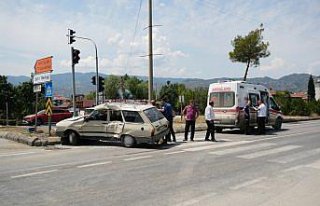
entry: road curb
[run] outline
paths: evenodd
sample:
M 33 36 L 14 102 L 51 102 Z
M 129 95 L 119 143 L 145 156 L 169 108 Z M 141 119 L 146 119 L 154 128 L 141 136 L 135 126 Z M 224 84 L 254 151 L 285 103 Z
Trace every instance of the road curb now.
M 37 136 L 29 136 L 21 133 L 15 132 L 6 132 L 0 131 L 0 138 L 1 138 L 13 141 L 31 146 L 44 146 L 58 144 L 60 143 L 60 138 L 55 137 Z

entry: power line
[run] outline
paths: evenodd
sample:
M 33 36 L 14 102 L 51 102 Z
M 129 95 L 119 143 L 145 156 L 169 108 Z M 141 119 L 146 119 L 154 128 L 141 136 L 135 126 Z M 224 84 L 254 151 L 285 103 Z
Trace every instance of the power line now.
M 136 32 L 137 34 L 137 29 L 139 22 L 140 14 L 142 6 L 142 0 L 140 0 L 139 8 L 136 20 L 134 32 L 133 36 L 132 43 L 135 42 Z M 127 58 L 126 65 L 124 66 L 125 70 L 126 73 L 127 69 L 127 68 L 129 64 L 129 59 L 132 55 L 132 45 L 130 42 L 130 47 L 129 54 Z

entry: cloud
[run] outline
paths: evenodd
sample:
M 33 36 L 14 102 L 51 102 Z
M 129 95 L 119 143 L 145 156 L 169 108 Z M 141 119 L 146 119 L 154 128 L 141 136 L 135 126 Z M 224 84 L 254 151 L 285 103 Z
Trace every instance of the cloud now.
M 260 70 L 263 71 L 275 71 L 280 69 L 284 69 L 284 68 L 286 65 L 287 64 L 284 59 L 277 57 L 273 59 L 272 59 L 268 65 L 264 65 L 260 66 Z
M 307 70 L 309 74 L 318 75 L 320 75 L 320 60 L 316 60 L 318 61 L 311 62 L 308 67 L 308 70 Z
M 259 69 L 252 70 L 252 74 L 259 75 L 278 76 L 291 72 L 310 72 L 320 76 L 319 66 L 317 62 L 320 48 L 319 24 L 320 2 L 316 0 L 307 0 L 302 4 L 296 0 L 290 1 L 271 1 L 266 0 L 256 1 L 222 1 L 198 0 L 194 1 L 176 0 L 171 1 L 163 0 L 154 1 L 153 23 L 162 27 L 154 27 L 153 36 L 154 53 L 163 55 L 154 57 L 155 71 L 156 75 L 175 77 L 184 77 L 189 76 L 203 78 L 211 78 L 225 76 L 242 76 L 242 70 L 238 70 L 240 64 L 232 64 L 228 58 L 228 52 L 232 49 L 230 42 L 237 35 L 246 35 L 249 31 L 258 27 L 261 22 L 265 24 L 264 38 L 270 42 L 270 49 L 273 59 L 266 58 Z M 29 75 L 36 59 L 50 55 L 54 56 L 54 62 L 58 62 L 55 73 L 64 72 L 70 68 L 70 45 L 67 45 L 67 27 L 75 30 L 77 35 L 91 38 L 96 42 L 99 53 L 99 65 L 101 73 L 114 74 L 127 73 L 134 75 L 148 75 L 148 59 L 139 57 L 148 53 L 148 31 L 143 29 L 148 25 L 148 12 L 147 3 L 143 1 L 138 22 L 137 18 L 140 2 L 125 0 L 109 0 L 81 1 L 76 4 L 72 1 L 33 1 L 19 0 L 15 1 L 3 0 L 0 4 L 0 30 L 1 34 L 0 43 L 0 70 L 2 74 Z M 76 69 L 86 71 L 95 67 L 94 48 L 90 42 L 78 39 L 72 46 L 81 51 L 81 59 Z
M 123 41 L 122 36 L 120 33 L 117 33 L 113 35 L 109 38 L 108 38 L 107 42 L 109 43 L 107 44 L 119 44 L 119 42 Z

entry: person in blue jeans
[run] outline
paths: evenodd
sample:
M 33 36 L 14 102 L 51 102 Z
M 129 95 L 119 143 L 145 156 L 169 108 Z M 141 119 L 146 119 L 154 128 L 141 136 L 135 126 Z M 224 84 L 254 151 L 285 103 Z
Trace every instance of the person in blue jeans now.
M 163 106 L 162 110 L 161 110 L 163 114 L 169 122 L 169 124 L 168 126 L 170 131 L 166 136 L 166 141 L 164 142 L 171 142 L 171 135 L 172 137 L 172 141 L 175 142 L 176 142 L 175 131 L 174 133 L 173 124 L 173 110 L 171 104 L 169 102 L 167 97 L 164 97 L 163 100 L 164 103 Z

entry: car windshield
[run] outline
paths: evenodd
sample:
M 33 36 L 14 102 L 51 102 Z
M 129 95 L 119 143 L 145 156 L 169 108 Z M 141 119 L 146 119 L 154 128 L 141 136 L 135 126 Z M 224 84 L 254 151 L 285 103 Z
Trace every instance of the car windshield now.
M 45 113 L 45 110 L 42 110 L 38 112 L 37 115 L 40 115 Z
M 147 117 L 148 117 L 151 122 L 152 123 L 164 118 L 163 114 L 160 112 L 154 107 L 147 109 L 143 111 Z

